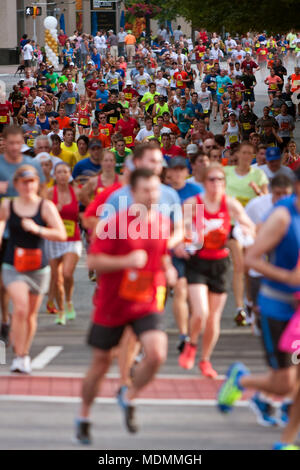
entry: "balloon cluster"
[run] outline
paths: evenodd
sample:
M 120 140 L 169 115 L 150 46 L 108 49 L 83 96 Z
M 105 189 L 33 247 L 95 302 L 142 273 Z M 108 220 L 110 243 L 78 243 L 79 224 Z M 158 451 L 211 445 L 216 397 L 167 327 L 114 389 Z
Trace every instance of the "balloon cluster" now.
M 53 65 L 56 70 L 59 64 L 58 59 L 58 47 L 57 24 L 57 20 L 54 16 L 49 16 L 44 19 L 45 35 L 45 48 L 47 60 L 47 63 Z

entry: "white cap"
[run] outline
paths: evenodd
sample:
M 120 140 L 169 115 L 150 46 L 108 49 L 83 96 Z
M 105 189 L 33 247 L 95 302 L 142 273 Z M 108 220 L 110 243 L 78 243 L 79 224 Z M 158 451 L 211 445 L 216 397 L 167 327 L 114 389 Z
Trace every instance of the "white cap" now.
M 25 144 L 23 144 L 21 148 L 21 153 L 23 153 L 29 150 L 31 150 L 31 148 Z
M 126 85 L 131 85 L 134 83 L 130 80 L 127 80 L 126 83 Z
M 52 159 L 50 154 L 46 152 L 40 152 L 34 159 L 38 160 L 39 162 L 50 161 L 52 162 Z
M 74 66 L 75 65 L 74 62 L 70 62 L 69 64 L 70 66 Z
M 94 65 L 94 63 L 92 61 L 88 61 L 88 64 Z

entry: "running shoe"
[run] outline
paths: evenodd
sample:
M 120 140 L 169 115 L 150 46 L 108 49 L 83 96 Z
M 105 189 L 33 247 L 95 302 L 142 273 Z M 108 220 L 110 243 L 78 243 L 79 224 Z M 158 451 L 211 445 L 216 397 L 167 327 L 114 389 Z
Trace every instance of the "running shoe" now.
M 90 431 L 91 423 L 88 421 L 83 421 L 77 418 L 76 420 L 75 418 L 75 438 L 76 442 L 85 445 L 90 445 L 91 443 Z
M 278 442 L 274 444 L 273 449 L 274 450 L 300 450 L 300 447 L 292 444 L 289 444 Z
M 288 424 L 289 420 L 289 414 L 292 403 L 292 401 L 290 400 L 286 400 L 284 401 L 283 401 L 278 411 L 278 415 L 277 422 L 280 427 L 284 427 Z
M 179 341 L 177 345 L 177 350 L 179 351 L 180 355 L 183 351 L 186 343 L 190 341 L 190 337 L 189 339 L 188 335 L 183 335 L 183 334 L 179 336 Z
M 185 369 L 191 370 L 194 367 L 197 350 L 197 346 L 193 345 L 192 345 L 188 342 L 187 342 L 184 347 L 183 351 L 180 355 L 178 359 L 179 366 Z
M 29 355 L 27 355 L 23 357 L 23 373 L 25 373 L 30 375 L 32 372 L 31 363 L 31 359 Z
M 46 308 L 47 308 L 47 312 L 50 314 L 57 314 L 58 312 L 58 311 L 53 302 L 48 302 Z
M 10 369 L 11 372 L 14 373 L 22 373 L 23 371 L 23 358 L 21 357 L 15 357 L 12 362 Z
M 251 408 L 256 416 L 258 424 L 267 427 L 277 426 L 277 421 L 274 416 L 275 412 L 275 409 L 271 401 L 262 398 L 258 392 L 250 399 L 249 404 L 250 408 Z
M 210 361 L 200 361 L 198 365 L 199 369 L 201 372 L 203 376 L 210 378 L 215 379 L 218 375 L 217 371 L 213 369 L 212 365 Z
M 96 274 L 94 270 L 90 270 L 88 274 L 89 278 L 90 281 L 92 282 L 96 282 Z
M 121 386 L 123 387 L 120 387 L 117 393 L 117 401 L 124 415 L 126 427 L 130 433 L 136 433 L 138 430 L 138 426 L 135 417 L 135 407 L 129 403 L 125 399 L 125 394 L 129 387 L 125 386 Z
M 236 362 L 231 365 L 227 372 L 225 380 L 218 393 L 217 401 L 219 410 L 224 413 L 227 413 L 231 411 L 236 401 L 242 397 L 243 387 L 239 383 L 240 378 L 244 376 L 249 374 L 248 369 L 242 363 Z
M 234 320 L 236 322 L 237 326 L 246 326 L 247 324 L 247 316 L 245 311 L 243 308 L 239 308 L 238 310 L 237 308 L 237 312 L 235 317 Z
M 0 337 L 1 339 L 5 344 L 7 347 L 9 344 L 9 339 L 10 325 L 5 323 L 2 323 L 1 326 Z
M 61 325 L 65 326 L 66 324 L 66 317 L 64 313 L 61 317 L 58 314 L 57 317 L 55 319 L 55 324 Z
M 74 308 L 73 303 L 71 308 L 68 307 L 68 305 L 65 305 L 66 319 L 69 320 L 75 320 L 76 318 L 76 312 Z

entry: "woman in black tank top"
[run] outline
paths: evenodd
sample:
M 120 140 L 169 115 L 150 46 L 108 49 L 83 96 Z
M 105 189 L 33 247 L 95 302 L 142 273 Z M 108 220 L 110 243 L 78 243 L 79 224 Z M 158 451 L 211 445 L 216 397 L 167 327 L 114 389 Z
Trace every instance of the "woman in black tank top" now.
M 16 172 L 14 178 L 14 184 L 19 196 L 12 200 L 3 200 L 0 209 L 0 219 L 1 235 L 6 223 L 10 234 L 2 268 L 2 277 L 3 283 L 13 303 L 13 310 L 11 330 L 11 340 L 15 354 L 11 370 L 12 372 L 31 373 L 29 350 L 37 327 L 37 315 L 44 295 L 48 289 L 50 271 L 45 254 L 44 240 L 62 241 L 66 240 L 67 235 L 63 224 L 55 205 L 51 201 L 42 199 L 38 196 L 39 182 L 39 177 L 35 168 L 30 165 L 23 165 Z

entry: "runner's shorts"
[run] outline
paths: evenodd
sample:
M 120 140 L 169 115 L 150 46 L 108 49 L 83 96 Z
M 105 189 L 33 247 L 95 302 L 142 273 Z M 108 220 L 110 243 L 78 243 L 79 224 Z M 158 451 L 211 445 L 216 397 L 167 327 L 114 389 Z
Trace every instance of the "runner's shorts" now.
M 290 367 L 294 365 L 292 361 L 293 355 L 289 353 L 281 351 L 278 347 L 278 344 L 281 336 L 288 325 L 289 321 L 282 321 L 263 315 L 263 311 L 260 318 L 263 344 L 268 365 L 273 369 L 282 369 Z
M 160 331 L 164 331 L 164 323 L 163 314 L 154 312 L 150 312 L 143 317 L 142 317 L 120 326 L 113 327 L 109 327 L 94 323 L 91 326 L 88 335 L 87 341 L 90 346 L 103 350 L 109 350 L 118 345 L 124 331 L 127 326 L 131 326 L 134 332 L 138 337 L 145 332 L 153 330 Z
M 182 278 L 186 276 L 185 269 L 186 271 L 186 261 L 182 258 L 178 258 L 180 257 L 173 256 L 172 259 L 172 263 L 175 268 L 176 269 L 178 274 L 178 278 Z
M 62 242 L 50 241 L 46 240 L 45 245 L 46 255 L 48 260 L 55 259 L 57 259 L 68 253 L 72 253 L 76 254 L 80 259 L 82 252 L 82 242 L 80 241 L 66 241 Z
M 197 256 L 193 256 L 188 260 L 186 262 L 186 275 L 188 284 L 202 284 L 207 285 L 210 292 L 221 294 L 227 292 L 229 288 L 229 273 L 230 261 L 229 257 L 215 260 L 202 259 Z
M 50 267 L 48 266 L 38 270 L 25 272 L 18 272 L 13 265 L 8 264 L 4 263 L 2 266 L 2 277 L 3 283 L 6 288 L 11 284 L 15 282 L 23 282 L 28 285 L 29 289 L 32 294 L 39 295 L 43 295 L 47 293 L 49 286 L 51 274 Z

